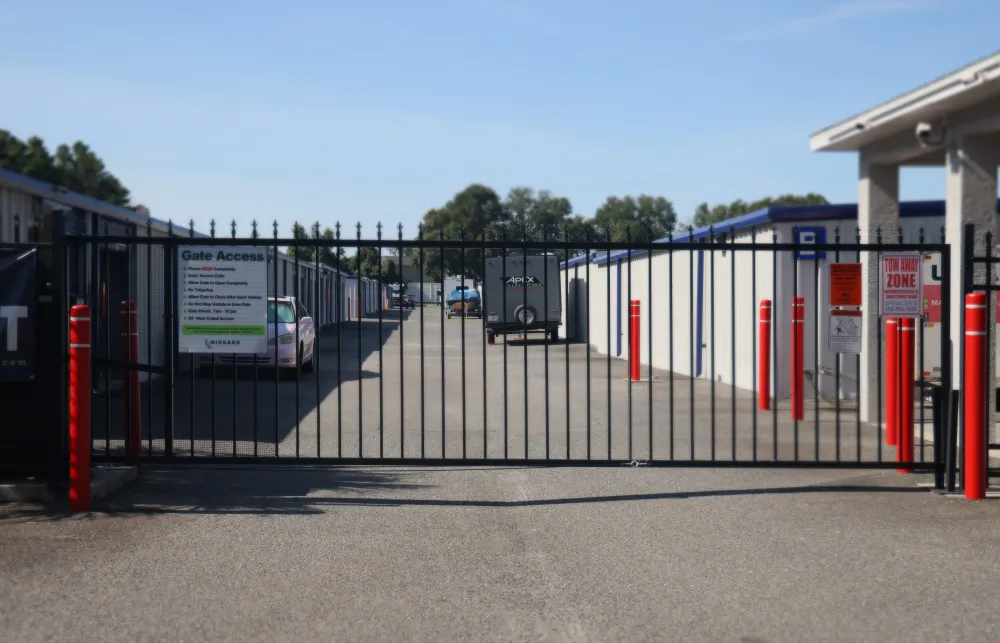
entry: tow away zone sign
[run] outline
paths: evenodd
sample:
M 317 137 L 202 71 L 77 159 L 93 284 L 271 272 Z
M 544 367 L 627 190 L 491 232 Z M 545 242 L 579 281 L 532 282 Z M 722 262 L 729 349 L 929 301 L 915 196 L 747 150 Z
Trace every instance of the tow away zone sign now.
M 891 317 L 923 317 L 923 289 L 922 285 L 923 263 L 921 253 L 894 253 L 882 255 L 880 261 L 880 315 Z

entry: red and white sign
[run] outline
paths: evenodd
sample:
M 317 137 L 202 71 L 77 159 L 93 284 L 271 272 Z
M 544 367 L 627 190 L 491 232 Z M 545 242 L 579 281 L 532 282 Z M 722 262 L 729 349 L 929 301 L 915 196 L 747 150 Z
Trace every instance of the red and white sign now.
M 932 324 L 942 323 L 941 307 L 942 287 L 942 270 L 940 265 L 941 259 L 940 253 L 929 253 L 924 256 L 923 286 L 924 298 L 925 322 Z M 997 307 L 997 319 L 1000 323 L 1000 289 L 995 294 L 995 303 Z M 993 256 L 1000 256 L 999 253 Z
M 894 253 L 882 255 L 880 262 L 880 311 L 883 316 L 894 317 L 921 317 L 923 313 L 923 288 L 922 284 L 923 258 L 920 253 Z

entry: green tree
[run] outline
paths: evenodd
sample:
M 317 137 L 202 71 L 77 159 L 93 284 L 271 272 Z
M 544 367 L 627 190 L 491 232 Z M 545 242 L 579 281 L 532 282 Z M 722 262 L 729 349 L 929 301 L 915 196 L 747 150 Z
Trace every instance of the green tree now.
M 346 271 L 350 269 L 344 248 L 337 248 L 332 245 L 328 246 L 318 247 L 319 253 L 319 259 L 321 263 L 336 268 L 343 266 Z M 288 246 L 285 254 L 315 263 L 317 246 L 310 244 L 295 246 Z M 310 234 L 303 225 L 296 223 L 292 225 L 292 237 L 296 239 L 316 239 L 318 224 L 314 225 Z M 327 227 L 319 234 L 318 238 L 325 241 L 335 241 L 335 233 L 331 228 Z
M 350 258 L 350 270 L 357 275 L 370 278 L 377 278 L 379 274 L 380 260 L 379 254 L 377 249 L 372 247 L 364 247 L 359 249 L 354 256 Z
M 704 227 L 770 207 L 784 206 L 827 205 L 828 201 L 824 196 L 814 193 L 808 193 L 804 195 L 786 194 L 775 197 L 766 197 L 749 203 L 741 199 L 736 200 L 729 204 L 718 204 L 712 207 L 705 203 L 701 203 L 696 207 L 692 220 L 692 225 L 696 227 Z
M 402 284 L 402 278 L 398 270 L 395 260 L 389 258 L 384 258 L 382 264 L 383 268 L 382 273 L 382 280 L 384 284 Z
M 63 144 L 58 146 L 54 155 L 49 152 L 43 140 L 38 137 L 31 137 L 25 143 L 6 130 L 0 130 L 0 168 L 20 173 L 112 204 L 126 207 L 130 207 L 130 192 L 118 179 L 108 171 L 103 161 L 83 141 L 78 141 L 71 146 Z
M 428 211 L 424 216 L 421 238 L 427 240 L 438 240 L 442 238 L 449 240 L 463 239 L 470 243 L 480 240 L 498 225 L 507 220 L 507 213 L 497 194 L 493 189 L 481 184 L 472 184 L 457 194 L 442 207 Z M 424 253 L 424 269 L 428 279 L 438 280 L 447 275 L 460 275 L 463 270 L 466 277 L 481 280 L 484 266 L 481 248 L 467 248 L 464 253 L 456 249 L 442 250 L 428 247 Z
M 292 257 L 296 257 L 303 260 L 313 260 L 313 247 L 310 245 L 302 245 L 298 246 L 289 246 L 286 251 L 286 254 Z M 304 226 L 298 223 L 294 223 L 292 227 L 292 239 L 308 239 L 309 235 Z
M 612 242 L 624 242 L 630 237 L 632 241 L 656 240 L 665 237 L 676 228 L 677 218 L 672 202 L 661 196 L 640 195 L 636 197 L 628 196 L 623 197 L 611 196 L 596 211 L 594 221 L 597 231 L 604 237 L 608 230 Z

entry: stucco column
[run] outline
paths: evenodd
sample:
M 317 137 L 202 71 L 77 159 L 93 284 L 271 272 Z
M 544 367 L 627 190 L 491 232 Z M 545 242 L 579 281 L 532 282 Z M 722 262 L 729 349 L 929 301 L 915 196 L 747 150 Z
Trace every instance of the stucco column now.
M 964 314 L 964 295 L 962 291 L 963 258 L 962 245 L 964 226 L 970 223 L 975 225 L 974 253 L 978 256 L 985 256 L 987 232 L 992 235 L 993 245 L 997 245 L 997 171 L 1000 160 L 1000 136 L 992 135 L 955 135 L 948 146 L 946 160 L 946 239 L 952 246 L 950 279 L 952 296 L 950 304 L 952 325 L 950 330 L 953 352 L 953 387 L 961 388 L 962 374 L 959 368 L 960 351 L 963 339 L 961 321 Z M 988 424 L 992 441 L 996 441 L 995 416 L 995 386 L 992 382 L 987 385 L 990 397 Z M 987 270 L 985 265 L 979 264 L 974 268 L 974 278 L 977 283 L 985 283 Z M 994 335 L 989 358 L 989 373 L 996 373 L 996 338 Z M 995 306 L 988 306 L 990 324 L 996 324 Z
M 896 241 L 899 224 L 899 165 L 872 165 L 866 161 L 866 155 L 863 150 L 860 155 L 859 182 L 858 221 L 862 243 L 876 243 L 880 228 L 883 241 Z M 861 364 L 859 376 L 859 398 L 861 422 L 877 422 L 879 418 L 878 405 L 880 385 L 879 366 L 882 356 L 879 346 L 884 346 L 884 338 L 880 341 L 884 329 L 879 317 L 878 252 L 863 252 L 861 256 L 863 282 L 866 286 L 863 304 L 863 318 Z

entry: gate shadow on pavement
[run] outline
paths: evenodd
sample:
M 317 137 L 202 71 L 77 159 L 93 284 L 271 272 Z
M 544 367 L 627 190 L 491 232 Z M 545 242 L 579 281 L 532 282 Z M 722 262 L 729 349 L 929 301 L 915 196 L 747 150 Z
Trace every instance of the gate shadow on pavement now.
M 413 314 L 412 310 L 383 310 L 380 334 L 377 315 L 369 314 L 360 322 L 345 322 L 339 330 L 334 326 L 321 329 L 318 348 L 320 366 L 311 373 L 303 373 L 296 386 L 296 379 L 263 367 L 258 369 L 255 387 L 255 368 L 242 366 L 234 373 L 233 367 L 215 366 L 214 385 L 212 374 L 191 376 L 188 355 L 180 355 L 174 379 L 174 440 L 185 443 L 177 449 L 182 453 L 191 442 L 234 442 L 258 442 L 263 446 L 281 443 L 338 387 L 360 380 L 379 379 L 379 373 L 360 366 L 380 350 L 399 329 L 401 324 Z M 109 395 L 98 393 L 92 399 L 92 435 L 98 452 L 109 443 L 111 454 L 124 450 L 125 402 L 119 389 Z M 142 386 L 141 401 L 143 452 L 148 450 L 148 440 L 154 440 L 161 451 L 166 427 L 164 378 L 157 378 Z M 225 453 L 225 447 L 219 444 L 219 453 Z M 338 350 L 341 366 L 338 371 Z
M 663 501 L 752 496 L 816 494 L 927 494 L 928 490 L 917 486 L 863 482 L 857 484 L 825 483 L 749 488 L 716 489 L 517 500 L 456 499 L 405 497 L 438 486 L 406 482 L 406 476 L 429 474 L 439 470 L 376 470 L 365 468 L 305 467 L 251 467 L 238 465 L 210 467 L 159 467 L 147 469 L 140 480 L 96 505 L 92 515 L 122 516 L 159 514 L 246 515 L 317 515 L 336 507 L 413 507 L 498 508 L 505 509 L 649 501 Z M 7 513 L 7 517 L 38 519 L 63 519 L 71 516 L 64 505 L 28 507 Z M 403 493 L 403 497 L 384 497 L 385 492 Z

